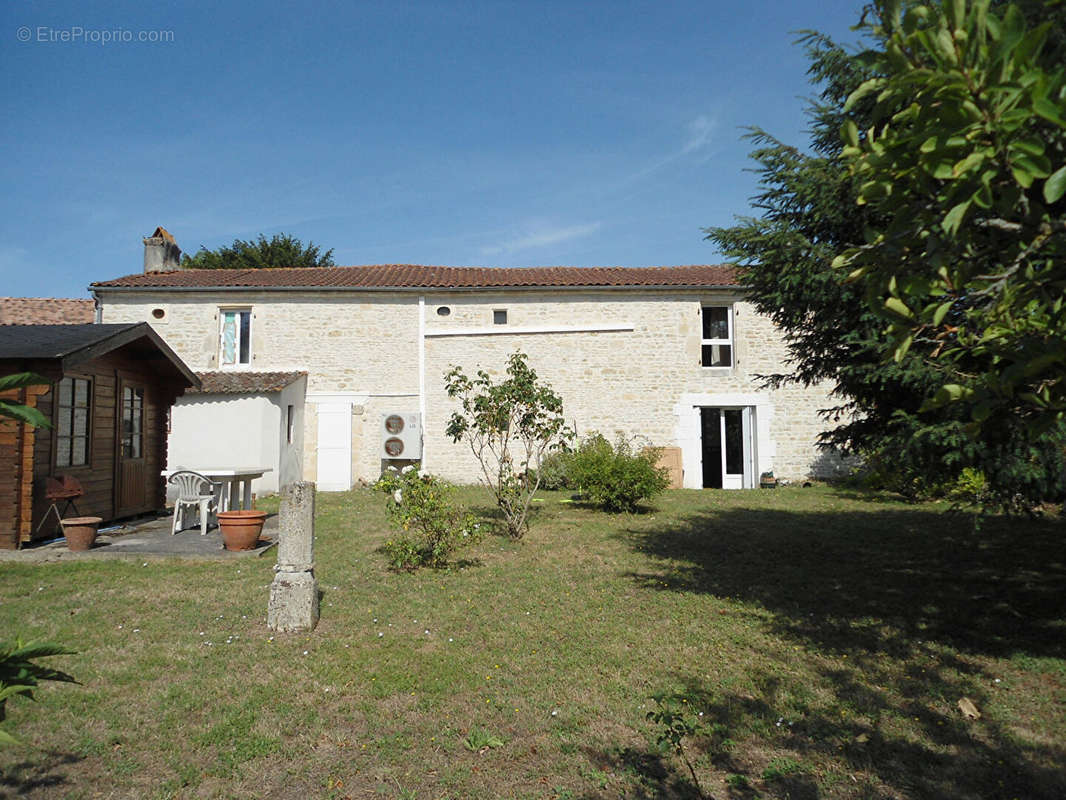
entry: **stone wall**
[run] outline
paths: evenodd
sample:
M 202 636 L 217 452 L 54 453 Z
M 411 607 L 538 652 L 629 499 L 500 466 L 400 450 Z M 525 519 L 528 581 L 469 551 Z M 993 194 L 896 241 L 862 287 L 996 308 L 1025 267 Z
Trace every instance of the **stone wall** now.
M 502 376 L 508 356 L 519 349 L 528 355 L 531 366 L 562 395 L 566 414 L 582 435 L 596 430 L 611 438 L 620 434 L 650 445 L 692 447 L 681 434 L 684 423 L 678 410 L 684 396 L 758 395 L 769 423 L 768 442 L 760 443 L 760 467 L 772 468 L 779 477 L 798 479 L 833 468 L 813 445 L 822 425 L 816 411 L 831 404 L 824 387 L 760 390 L 754 376 L 783 369 L 784 342 L 772 322 L 730 293 L 661 290 L 542 290 L 425 292 L 421 322 L 424 332 L 425 468 L 455 481 L 477 481 L 478 468 L 465 444 L 454 445 L 443 434 L 454 404 L 444 393 L 443 375 L 452 363 Z M 419 294 L 397 292 L 162 292 L 154 293 L 103 293 L 103 322 L 148 321 L 193 369 L 217 369 L 220 306 L 252 307 L 252 370 L 308 370 L 308 402 L 305 415 L 304 478 L 316 481 L 316 394 L 352 395 L 352 479 L 372 479 L 381 471 L 379 423 L 384 412 L 419 410 Z M 734 304 L 734 367 L 711 370 L 700 365 L 701 304 Z M 493 311 L 506 310 L 506 325 L 493 324 Z M 162 308 L 162 321 L 152 314 Z
M 148 321 L 192 370 L 219 370 L 220 308 L 252 308 L 250 370 L 308 370 L 308 392 L 359 392 L 371 387 L 390 387 L 382 391 L 418 392 L 417 360 L 411 358 L 417 351 L 417 297 L 409 294 L 318 292 L 158 292 L 150 294 L 103 293 L 103 323 Z M 152 313 L 161 309 L 162 320 Z

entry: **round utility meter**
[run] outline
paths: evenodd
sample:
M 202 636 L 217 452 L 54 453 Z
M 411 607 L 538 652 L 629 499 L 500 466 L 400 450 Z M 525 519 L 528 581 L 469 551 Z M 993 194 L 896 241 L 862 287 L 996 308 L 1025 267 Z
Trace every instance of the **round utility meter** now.
M 402 432 L 404 428 L 404 423 L 403 418 L 399 415 L 394 414 L 386 417 L 384 424 L 386 431 L 391 434 L 396 435 Z
M 403 453 L 404 445 L 401 439 L 395 437 L 387 438 L 384 444 L 385 452 L 391 457 L 397 457 Z

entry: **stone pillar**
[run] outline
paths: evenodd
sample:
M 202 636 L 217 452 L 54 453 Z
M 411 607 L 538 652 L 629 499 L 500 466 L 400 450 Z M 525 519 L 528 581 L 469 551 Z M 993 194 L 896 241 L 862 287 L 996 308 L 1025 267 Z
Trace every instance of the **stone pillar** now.
M 290 632 L 308 631 L 314 629 L 319 619 L 319 599 L 317 583 L 313 571 L 315 483 L 299 481 L 283 488 L 279 518 L 280 534 L 276 572 L 272 585 L 268 607 L 268 627 L 275 631 Z

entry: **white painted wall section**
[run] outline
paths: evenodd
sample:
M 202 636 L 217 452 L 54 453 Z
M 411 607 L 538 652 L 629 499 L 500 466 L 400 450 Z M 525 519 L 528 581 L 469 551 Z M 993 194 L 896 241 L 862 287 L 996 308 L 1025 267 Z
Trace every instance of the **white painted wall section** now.
M 252 491 L 260 495 L 278 492 L 279 470 L 279 441 L 277 432 L 281 423 L 277 405 L 266 395 L 217 395 L 193 394 L 178 398 L 172 410 L 171 432 L 168 437 L 168 468 L 204 469 L 230 467 L 269 467 L 273 471 L 252 482 Z
M 293 482 L 303 480 L 303 460 L 306 377 L 301 377 L 278 393 L 269 396 L 277 406 L 278 429 L 276 433 L 279 453 L 278 465 L 274 468 L 278 475 L 278 486 L 283 487 Z M 293 415 L 292 442 L 289 441 L 288 418 L 288 407 L 293 406 Z

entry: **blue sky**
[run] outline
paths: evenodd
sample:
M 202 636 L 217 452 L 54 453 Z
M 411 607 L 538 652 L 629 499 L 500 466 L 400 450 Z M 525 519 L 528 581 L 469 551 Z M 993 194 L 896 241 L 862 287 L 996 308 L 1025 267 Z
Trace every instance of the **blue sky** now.
M 187 252 L 282 231 L 333 250 L 337 264 L 406 263 L 502 266 L 716 264 L 721 258 L 700 231 L 746 213 L 755 187 L 742 128 L 757 124 L 789 142 L 805 144 L 803 98 L 812 94 L 795 31 L 813 28 L 850 42 L 862 2 L 835 0 L 784 2 L 505 2 L 253 3 L 89 4 L 17 0 L 0 9 L 0 58 L 5 112 L 0 134 L 3 192 L 0 220 L 0 295 L 83 296 L 89 282 L 141 271 L 142 238 L 163 224 Z

